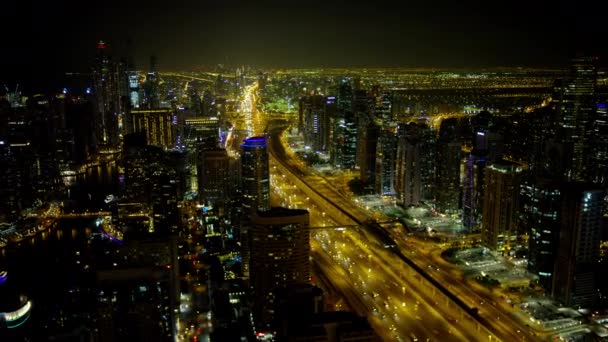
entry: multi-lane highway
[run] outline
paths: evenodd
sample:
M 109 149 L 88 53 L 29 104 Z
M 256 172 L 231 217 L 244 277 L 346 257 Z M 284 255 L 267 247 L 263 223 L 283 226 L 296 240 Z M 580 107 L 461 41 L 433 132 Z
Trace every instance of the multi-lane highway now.
M 463 315 L 460 309 L 445 298 L 439 298 L 432 286 L 420 291 L 420 277 L 410 268 L 404 264 L 392 253 L 379 246 L 377 242 L 363 234 L 358 228 L 322 228 L 339 226 L 324 213 L 319 211 L 308 196 L 291 183 L 291 179 L 279 173 L 274 164 L 271 168 L 273 179 L 273 193 L 275 197 L 275 203 L 287 206 L 297 206 L 307 208 L 311 211 L 310 222 L 314 228 L 311 237 L 312 254 L 315 265 L 341 294 L 352 308 L 360 314 L 370 317 L 370 323 L 384 340 L 392 340 L 397 341 L 407 339 L 454 341 L 466 341 L 477 340 L 481 331 L 477 323 Z
M 312 234 L 312 253 L 316 267 L 322 271 L 335 287 L 340 289 L 352 308 L 369 316 L 373 326 L 384 339 L 400 340 L 487 341 L 501 340 L 510 341 L 533 340 L 533 336 L 529 334 L 509 315 L 458 281 L 460 276 L 437 267 L 431 257 L 423 251 L 430 246 L 420 241 L 398 241 L 398 248 L 389 250 L 362 229 L 350 229 L 344 230 L 319 230 Z M 252 118 L 247 128 L 252 134 L 269 133 L 269 149 L 272 168 L 271 175 L 275 186 L 281 187 L 289 192 L 280 204 L 308 209 L 311 213 L 311 226 L 343 226 L 361 225 L 373 215 L 342 194 L 323 177 L 303 166 L 302 162 L 286 151 L 281 132 L 287 127 L 284 121 L 276 123 L 267 123 L 256 109 L 255 84 L 246 88 L 244 100 Z

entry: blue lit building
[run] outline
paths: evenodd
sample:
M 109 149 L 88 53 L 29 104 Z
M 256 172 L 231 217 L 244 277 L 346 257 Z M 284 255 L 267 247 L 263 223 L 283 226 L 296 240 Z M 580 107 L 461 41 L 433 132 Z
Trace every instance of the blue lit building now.
M 241 246 L 242 269 L 243 277 L 249 278 L 250 244 L 250 238 L 248 232 L 250 228 L 252 215 L 258 211 L 265 211 L 270 209 L 269 193 L 270 191 L 269 186 L 270 182 L 269 175 L 269 161 L 266 138 L 259 136 L 245 139 L 241 145 L 241 185 L 243 213 L 239 235 Z
M 268 157 L 267 142 L 265 137 L 251 137 L 244 140 L 243 144 L 241 144 L 241 174 L 243 201 L 243 206 L 247 214 L 255 210 L 260 210 L 264 211 L 269 209 L 269 164 Z

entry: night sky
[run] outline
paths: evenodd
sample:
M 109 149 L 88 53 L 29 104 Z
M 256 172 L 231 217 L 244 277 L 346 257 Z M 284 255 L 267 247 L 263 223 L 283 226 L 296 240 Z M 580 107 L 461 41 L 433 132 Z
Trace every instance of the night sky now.
M 560 66 L 565 64 L 575 50 L 606 47 L 606 12 L 590 1 L 552 2 L 526 0 L 474 2 L 464 1 L 282 1 L 129 1 L 128 5 L 115 1 L 70 1 L 35 3 L 31 1 L 11 1 L 3 4 L 2 13 L 11 20 L 1 22 L 3 47 L 1 51 L 0 81 L 13 80 L 48 80 L 67 71 L 86 72 L 94 55 L 96 41 L 102 39 L 107 42 L 111 54 L 118 57 L 127 54 L 127 41 L 132 41 L 132 51 L 139 69 L 147 69 L 150 54 L 158 56 L 159 70 L 186 69 L 202 65 L 227 64 L 245 64 L 263 67 L 384 67 L 388 66 L 423 67 Z

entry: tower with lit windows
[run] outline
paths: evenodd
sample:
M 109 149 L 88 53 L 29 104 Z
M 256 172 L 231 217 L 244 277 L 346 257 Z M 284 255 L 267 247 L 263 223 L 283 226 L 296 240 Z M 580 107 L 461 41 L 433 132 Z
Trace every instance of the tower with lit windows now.
M 596 115 L 596 102 L 595 89 L 597 76 L 596 63 L 596 58 L 590 57 L 577 57 L 572 60 L 570 74 L 555 87 L 555 103 L 559 119 L 559 126 L 558 130 L 561 141 L 566 147 L 566 167 L 564 175 L 566 179 L 581 181 L 587 178 L 591 170 L 587 170 L 590 150 L 594 129 L 594 123 Z
M 304 285 L 310 283 L 310 275 L 309 214 L 306 210 L 275 207 L 265 211 L 258 211 L 253 215 L 250 233 L 251 243 L 250 278 L 255 293 L 254 318 L 257 329 L 266 328 L 272 319 L 272 310 L 274 306 L 275 294 L 277 290 L 292 285 Z
M 99 146 L 116 146 L 119 141 L 119 117 L 121 113 L 120 82 L 121 73 L 117 64 L 113 63 L 106 53 L 106 44 L 101 40 L 97 46 L 97 55 L 93 71 L 93 89 L 96 106 L 94 120 L 94 128 L 96 143 Z
M 490 163 L 487 167 L 485 171 L 482 225 L 482 241 L 489 249 L 497 249 L 499 245 L 507 250 L 509 249 L 511 240 L 517 237 L 517 228 L 516 221 L 518 216 L 520 185 L 520 180 L 522 167 L 518 164 L 502 160 Z
M 252 137 L 245 139 L 241 145 L 241 176 L 243 200 L 243 205 L 246 214 L 259 210 L 263 211 L 269 209 L 269 186 L 270 182 L 269 175 L 269 161 L 266 137 Z
M 242 273 L 245 278 L 249 278 L 250 237 L 248 233 L 251 225 L 251 217 L 258 211 L 267 211 L 270 207 L 269 195 L 270 191 L 269 166 L 269 161 L 266 138 L 261 136 L 246 138 L 241 145 L 241 184 L 242 204 L 243 208 L 239 238 L 241 245 Z

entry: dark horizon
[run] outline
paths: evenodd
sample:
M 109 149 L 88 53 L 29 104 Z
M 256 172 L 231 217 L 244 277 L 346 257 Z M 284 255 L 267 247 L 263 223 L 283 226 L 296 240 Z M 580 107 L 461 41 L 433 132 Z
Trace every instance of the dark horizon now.
M 601 8 L 577 6 L 560 2 L 547 6 L 517 0 L 498 10 L 474 1 L 403 4 L 395 1 L 383 1 L 373 4 L 362 1 L 335 1 L 328 3 L 317 1 L 288 3 L 271 0 L 251 4 L 235 1 L 217 3 L 209 1 L 193 1 L 167 8 L 166 3 L 137 1 L 127 4 L 112 1 L 87 4 L 87 9 L 76 1 L 48 4 L 8 3 L 5 11 L 14 18 L 13 22 L 3 22 L 5 54 L 0 57 L 0 83 L 48 84 L 68 72 L 88 72 L 92 65 L 98 40 L 105 40 L 109 54 L 116 59 L 132 56 L 138 70 L 148 70 L 150 55 L 158 56 L 158 70 L 190 70 L 202 65 L 247 65 L 263 68 L 392 67 L 421 68 L 565 67 L 576 51 L 605 55 L 607 47 L 598 47 L 596 43 L 606 28 L 589 14 Z

